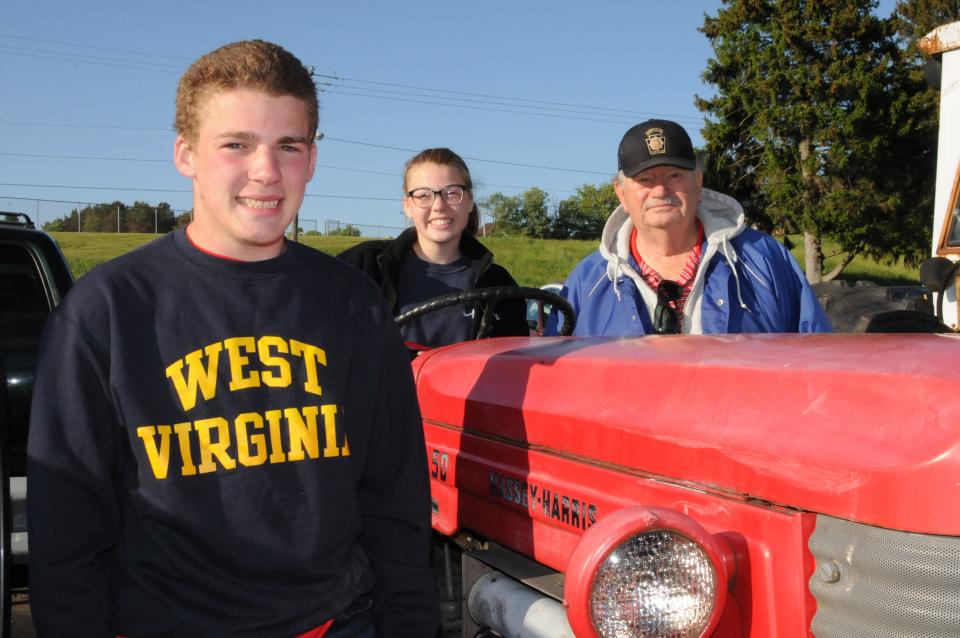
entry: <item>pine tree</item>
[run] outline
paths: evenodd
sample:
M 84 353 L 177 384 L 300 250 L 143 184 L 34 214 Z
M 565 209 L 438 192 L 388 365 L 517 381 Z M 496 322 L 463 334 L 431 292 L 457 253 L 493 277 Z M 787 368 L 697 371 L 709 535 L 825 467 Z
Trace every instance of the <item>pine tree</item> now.
M 905 193 L 911 180 L 897 174 L 909 173 L 911 157 L 903 156 L 903 141 L 909 134 L 914 111 L 903 90 L 902 52 L 895 37 L 893 21 L 875 16 L 875 0 L 725 0 L 715 17 L 707 16 L 702 29 L 713 45 L 715 57 L 709 62 L 703 78 L 718 89 L 715 98 L 696 100 L 709 119 L 704 131 L 709 182 L 743 200 L 750 218 L 804 233 L 807 276 L 811 283 L 835 277 L 857 254 L 887 260 L 903 256 L 916 263 L 926 251 L 930 211 L 910 209 L 915 203 Z M 839 265 L 828 273 L 823 273 L 823 244 L 828 240 L 838 245 L 842 254 Z

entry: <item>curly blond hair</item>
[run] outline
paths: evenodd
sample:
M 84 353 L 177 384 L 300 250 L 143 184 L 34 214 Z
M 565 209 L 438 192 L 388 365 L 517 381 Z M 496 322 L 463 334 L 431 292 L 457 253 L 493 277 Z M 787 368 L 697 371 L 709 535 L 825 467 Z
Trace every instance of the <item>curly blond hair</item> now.
M 306 106 L 310 134 L 308 140 L 314 138 L 318 125 L 318 102 L 316 88 L 311 72 L 293 55 L 278 45 L 261 40 L 246 40 L 225 45 L 201 57 L 192 64 L 180 79 L 176 96 L 175 131 L 190 143 L 196 142 L 200 124 L 200 112 L 207 98 L 215 92 L 241 88 L 258 90 L 273 96 L 291 96 L 303 100 Z

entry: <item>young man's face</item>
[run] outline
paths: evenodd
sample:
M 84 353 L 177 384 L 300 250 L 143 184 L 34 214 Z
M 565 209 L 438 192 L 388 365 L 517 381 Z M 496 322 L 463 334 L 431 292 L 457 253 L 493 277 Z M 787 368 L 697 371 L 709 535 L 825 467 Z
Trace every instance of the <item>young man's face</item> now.
M 201 107 L 197 139 L 189 142 L 178 135 L 174 150 L 175 165 L 182 174 L 192 179 L 194 195 L 194 218 L 188 229 L 190 239 L 201 248 L 226 257 L 247 261 L 257 261 L 274 257 L 282 253 L 284 232 L 299 210 L 307 183 L 313 176 L 317 150 L 309 134 L 306 105 L 302 100 L 291 96 L 274 97 L 257 90 L 235 89 L 212 93 Z

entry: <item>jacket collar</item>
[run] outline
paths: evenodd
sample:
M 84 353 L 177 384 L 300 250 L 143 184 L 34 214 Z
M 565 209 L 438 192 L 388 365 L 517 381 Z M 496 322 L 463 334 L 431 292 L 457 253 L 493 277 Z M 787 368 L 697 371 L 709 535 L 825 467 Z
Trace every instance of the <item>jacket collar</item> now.
M 732 197 L 707 189 L 703 189 L 697 215 L 704 227 L 705 239 L 708 245 L 717 245 L 738 235 L 746 228 L 745 214 L 741 205 Z M 617 237 L 624 233 L 629 237 L 633 229 L 632 221 L 622 206 L 618 206 L 607 219 L 602 233 L 600 245 L 601 254 L 607 257 L 611 253 L 619 253 Z M 629 249 L 629 243 L 625 246 Z
M 385 268 L 389 268 L 392 272 L 399 269 L 399 265 L 406 256 L 411 252 L 417 237 L 415 228 L 409 226 L 397 238 L 390 242 L 379 258 L 381 270 L 386 275 Z M 475 272 L 477 278 L 488 269 L 493 260 L 493 254 L 473 236 L 467 233 L 463 233 L 460 238 L 459 247 L 462 255 L 468 259 Z

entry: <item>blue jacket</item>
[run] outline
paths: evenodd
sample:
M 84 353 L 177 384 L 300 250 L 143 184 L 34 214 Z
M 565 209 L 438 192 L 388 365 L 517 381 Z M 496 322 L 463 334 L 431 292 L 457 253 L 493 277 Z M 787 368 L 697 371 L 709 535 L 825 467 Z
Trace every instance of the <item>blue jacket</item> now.
M 695 278 L 693 290 L 684 307 L 684 333 L 707 334 L 777 332 L 831 332 L 831 324 L 796 261 L 784 246 L 766 234 L 746 227 L 741 206 L 733 198 L 705 189 L 698 214 L 705 231 L 701 262 Z M 652 311 L 657 302 L 656 294 L 643 280 L 628 245 L 633 226 L 627 213 L 619 206 L 610 216 L 603 231 L 600 248 L 580 262 L 567 279 L 561 292 L 571 303 L 577 313 L 576 335 L 634 336 L 652 333 Z M 548 334 L 555 334 L 555 319 L 547 328 Z

